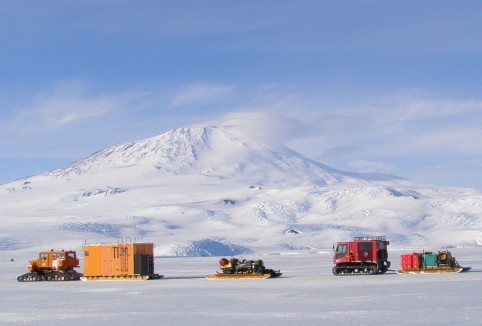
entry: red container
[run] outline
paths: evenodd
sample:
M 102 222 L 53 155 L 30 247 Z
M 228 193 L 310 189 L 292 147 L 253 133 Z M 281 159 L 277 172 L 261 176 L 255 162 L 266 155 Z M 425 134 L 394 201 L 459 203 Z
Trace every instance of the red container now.
M 416 253 L 410 253 L 412 254 L 407 254 L 401 255 L 401 269 L 404 270 L 419 270 L 420 268 L 419 260 L 420 254 Z

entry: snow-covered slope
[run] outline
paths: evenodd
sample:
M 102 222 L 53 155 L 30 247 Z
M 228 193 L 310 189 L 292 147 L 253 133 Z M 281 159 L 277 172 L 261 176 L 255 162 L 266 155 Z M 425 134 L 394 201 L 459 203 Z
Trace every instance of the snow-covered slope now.
M 310 160 L 283 146 L 267 146 L 250 137 L 219 127 L 177 129 L 153 138 L 113 146 L 100 151 L 65 168 L 0 186 L 0 213 L 3 219 L 0 234 L 0 250 L 40 246 L 77 246 L 83 242 L 111 242 L 120 237 L 157 243 L 156 253 L 160 255 L 217 255 L 259 251 L 314 248 L 326 248 L 334 242 L 363 234 L 386 235 L 394 246 L 449 246 L 482 244 L 482 194 L 474 190 L 424 186 L 402 178 L 378 174 L 359 174 L 339 171 Z

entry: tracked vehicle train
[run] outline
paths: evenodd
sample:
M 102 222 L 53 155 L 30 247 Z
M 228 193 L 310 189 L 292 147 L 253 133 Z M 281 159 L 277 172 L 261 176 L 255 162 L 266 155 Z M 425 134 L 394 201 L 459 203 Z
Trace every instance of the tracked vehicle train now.
M 154 245 L 150 243 L 118 243 L 103 245 L 84 245 L 82 250 L 83 256 L 83 274 L 75 271 L 75 267 L 79 267 L 79 260 L 75 251 L 48 251 L 39 253 L 39 258 L 29 261 L 28 268 L 29 272 L 17 277 L 18 282 L 97 280 L 137 280 L 158 279 L 164 277 L 154 272 Z M 382 274 L 388 272 L 391 264 L 388 258 L 388 249 L 389 241 L 383 236 L 356 236 L 353 241 L 339 242 L 334 246 L 333 263 L 332 273 L 337 276 Z M 434 273 L 455 273 L 469 271 L 471 267 L 461 267 L 450 251 L 442 250 L 437 253 L 429 252 L 415 252 L 401 255 L 400 265 L 401 269 L 391 271 L 399 274 Z M 266 268 L 262 259 L 251 260 L 232 258 L 220 258 L 219 263 L 220 271 L 205 277 L 213 279 L 236 279 L 249 278 L 256 279 L 275 278 L 282 275 L 281 271 Z

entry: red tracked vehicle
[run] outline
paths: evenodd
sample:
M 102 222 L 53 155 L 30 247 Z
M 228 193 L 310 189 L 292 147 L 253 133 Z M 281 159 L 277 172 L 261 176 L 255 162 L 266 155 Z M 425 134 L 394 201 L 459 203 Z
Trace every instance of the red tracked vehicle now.
M 385 273 L 390 266 L 387 249 L 389 243 L 384 236 L 362 236 L 360 237 L 355 237 L 353 241 L 349 242 L 338 242 L 334 251 L 334 255 L 333 262 L 335 265 L 332 270 L 333 274 L 338 276 L 343 275 L 369 275 Z

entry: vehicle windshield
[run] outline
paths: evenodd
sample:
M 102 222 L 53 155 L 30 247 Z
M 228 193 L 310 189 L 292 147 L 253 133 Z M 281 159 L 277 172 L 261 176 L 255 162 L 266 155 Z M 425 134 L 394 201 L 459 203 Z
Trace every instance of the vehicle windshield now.
M 340 244 L 337 246 L 336 253 L 336 258 L 341 258 L 345 256 L 347 252 L 347 244 Z

